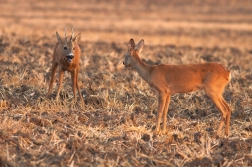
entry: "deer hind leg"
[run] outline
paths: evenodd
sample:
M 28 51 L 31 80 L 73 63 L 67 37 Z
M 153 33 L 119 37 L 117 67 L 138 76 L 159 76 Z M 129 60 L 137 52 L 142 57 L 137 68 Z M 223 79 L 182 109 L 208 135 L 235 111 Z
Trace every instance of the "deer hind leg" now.
M 47 95 L 47 97 L 51 94 L 53 83 L 55 79 L 55 75 L 58 64 L 54 63 L 52 65 L 52 70 L 50 83 Z
M 61 68 L 59 71 L 59 85 L 56 97 L 57 102 L 58 101 L 60 90 L 61 92 L 62 87 L 62 83 L 64 76 L 64 72 Z
M 224 123 L 226 120 L 228 114 L 228 110 L 227 112 L 226 107 L 223 102 L 223 98 L 221 94 L 218 92 L 217 94 L 216 91 L 206 91 L 206 93 L 212 100 L 215 104 L 217 108 L 218 108 L 222 115 L 219 126 L 217 130 L 217 133 L 215 133 L 219 136 L 224 124 Z
M 225 135 L 228 136 L 230 127 L 230 122 L 231 114 L 231 110 L 227 103 L 222 96 L 222 102 L 225 107 L 226 111 L 227 111 L 226 122 Z
M 78 82 L 78 76 L 79 70 L 78 68 L 76 75 L 76 84 L 79 96 L 81 100 L 82 105 L 84 106 L 84 101 L 81 93 L 80 90 Z
M 167 115 L 170 102 L 170 95 L 167 95 L 166 100 L 165 106 L 163 112 L 163 132 L 166 132 L 166 127 Z
M 160 125 L 161 117 L 162 117 L 165 106 L 167 96 L 165 95 L 167 94 L 160 93 L 158 99 L 158 115 L 156 128 L 156 132 L 159 133 L 160 133 Z

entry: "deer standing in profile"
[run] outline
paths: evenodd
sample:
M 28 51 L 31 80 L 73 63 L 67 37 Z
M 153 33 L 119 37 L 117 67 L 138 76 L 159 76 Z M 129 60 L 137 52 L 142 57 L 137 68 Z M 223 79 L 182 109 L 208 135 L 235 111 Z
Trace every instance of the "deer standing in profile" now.
M 161 64 L 152 66 L 145 63 L 141 60 L 140 55 L 142 51 L 144 44 L 144 40 L 141 40 L 135 47 L 135 43 L 133 39 L 130 39 L 128 46 L 128 51 L 125 55 L 125 59 L 123 63 L 126 67 L 131 67 L 136 70 L 141 77 L 153 88 L 158 91 L 158 114 L 156 128 L 156 132 L 160 134 L 160 123 L 162 115 L 163 117 L 163 125 L 162 129 L 164 133 L 166 130 L 166 123 L 168 108 L 170 103 L 170 99 L 171 95 L 178 93 L 185 93 L 194 91 L 199 89 L 203 89 L 208 97 L 213 101 L 221 113 L 221 118 L 219 126 L 217 130 L 217 136 L 219 136 L 225 121 L 226 122 L 225 135 L 228 135 L 229 131 L 230 123 L 231 112 L 230 108 L 227 104 L 222 95 L 226 85 L 230 81 L 231 77 L 230 71 L 226 70 L 223 66 L 217 63 L 188 64 L 186 65 L 171 65 Z
M 65 39 L 62 39 L 56 31 L 57 42 L 54 48 L 53 54 L 51 79 L 48 91 L 47 96 L 49 96 L 52 90 L 53 83 L 55 79 L 55 74 L 58 66 L 59 68 L 59 86 L 57 91 L 56 100 L 58 100 L 59 94 L 62 88 L 62 83 L 64 75 L 64 72 L 67 71 L 71 73 L 72 87 L 73 92 L 74 96 L 74 102 L 78 101 L 77 100 L 76 95 L 76 86 L 83 106 L 85 104 L 84 103 L 80 90 L 78 83 L 78 75 L 80 68 L 80 56 L 81 52 L 80 48 L 77 43 L 78 42 L 80 41 L 81 36 L 80 32 L 77 36 L 74 37 L 74 31 L 72 27 L 72 33 L 69 39 L 68 38 L 66 34 L 66 27 L 65 30 Z

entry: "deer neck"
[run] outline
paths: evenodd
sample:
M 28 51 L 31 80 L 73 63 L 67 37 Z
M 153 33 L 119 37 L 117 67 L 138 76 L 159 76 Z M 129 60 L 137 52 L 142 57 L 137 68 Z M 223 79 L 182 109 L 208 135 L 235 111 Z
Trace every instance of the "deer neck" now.
M 143 62 L 137 54 L 133 59 L 134 59 L 132 66 L 144 80 L 148 83 L 149 83 L 149 79 L 151 71 L 151 66 Z

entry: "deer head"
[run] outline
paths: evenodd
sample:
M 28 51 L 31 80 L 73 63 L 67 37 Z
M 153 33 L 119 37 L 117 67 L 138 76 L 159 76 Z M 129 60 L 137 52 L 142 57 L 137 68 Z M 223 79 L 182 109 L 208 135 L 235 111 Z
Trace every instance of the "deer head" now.
M 144 44 L 144 40 L 142 39 L 136 46 L 134 40 L 132 39 L 131 38 L 128 44 L 128 52 L 124 55 L 125 59 L 123 63 L 124 64 L 126 68 L 131 67 L 132 67 L 133 61 L 134 63 L 133 59 L 138 57 L 139 58 L 142 51 Z
M 68 39 L 66 34 L 67 30 L 65 26 L 65 40 L 62 40 L 62 39 L 57 32 L 56 30 L 56 36 L 58 40 L 58 41 L 61 46 L 63 52 L 63 56 L 64 56 L 68 63 L 71 63 L 74 58 L 74 54 L 75 46 L 76 46 L 78 41 L 80 41 L 81 36 L 80 32 L 77 36 L 74 37 L 74 31 L 72 27 L 72 33 L 69 40 Z

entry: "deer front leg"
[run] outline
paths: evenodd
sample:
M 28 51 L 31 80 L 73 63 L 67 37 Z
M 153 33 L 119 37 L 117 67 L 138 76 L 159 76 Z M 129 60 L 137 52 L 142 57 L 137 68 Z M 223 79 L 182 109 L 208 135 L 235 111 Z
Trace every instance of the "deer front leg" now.
M 55 79 L 55 75 L 58 64 L 54 63 L 53 62 L 52 67 L 51 78 L 49 88 L 48 90 L 47 97 L 51 94 L 53 83 Z
M 78 101 L 77 100 L 76 93 L 75 89 L 76 91 L 77 79 L 76 75 L 77 77 L 76 73 L 77 74 L 76 70 L 75 69 L 72 73 L 71 71 L 72 86 L 72 88 L 74 96 L 74 102 Z
M 167 95 L 165 106 L 163 112 L 163 133 L 167 132 L 166 131 L 166 127 L 167 115 L 170 102 L 170 95 Z
M 164 109 L 167 97 L 167 95 L 162 93 L 160 93 L 158 99 L 158 115 L 156 127 L 156 133 L 160 133 L 160 124 L 161 118 L 163 114 Z
M 61 69 L 59 69 L 59 85 L 56 97 L 57 102 L 58 101 L 60 90 L 61 92 L 62 87 L 62 83 L 64 75 L 64 71 Z

